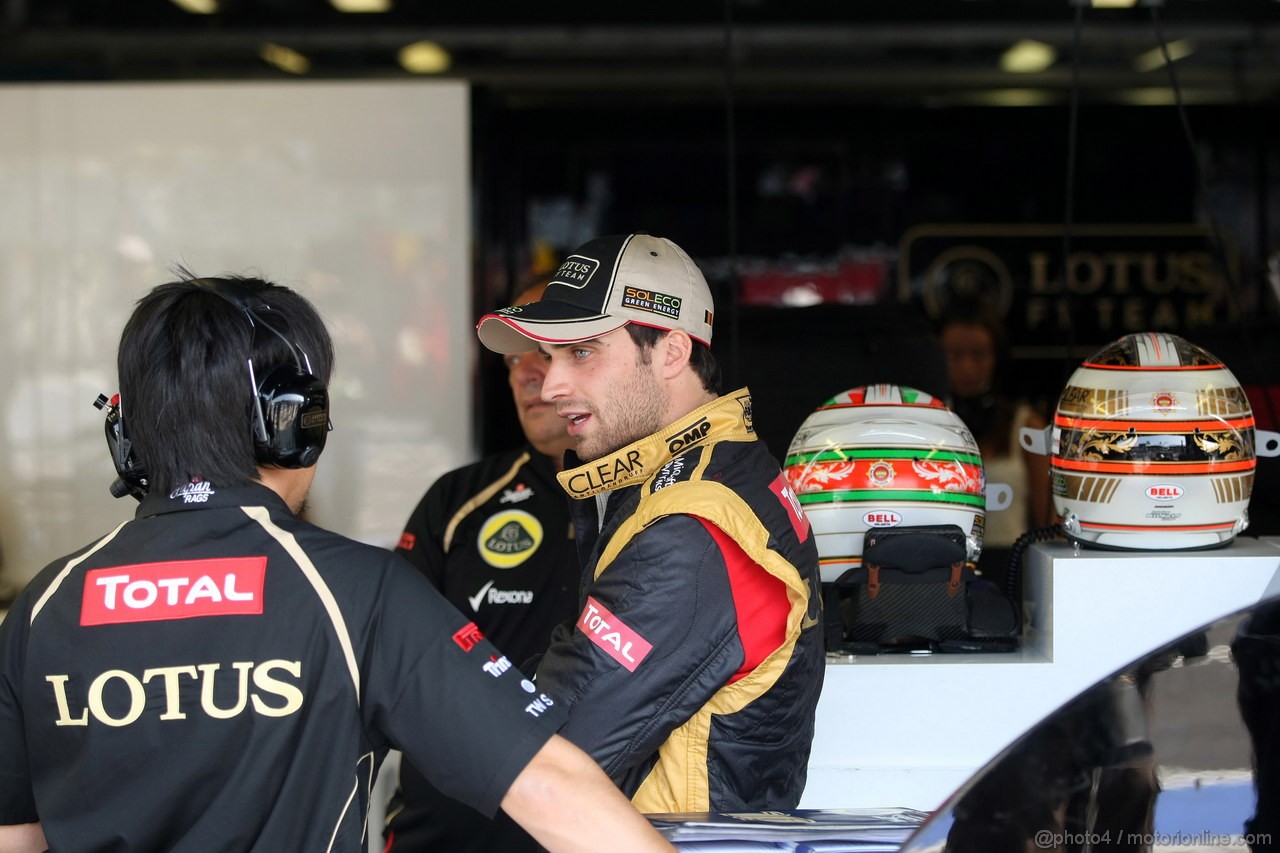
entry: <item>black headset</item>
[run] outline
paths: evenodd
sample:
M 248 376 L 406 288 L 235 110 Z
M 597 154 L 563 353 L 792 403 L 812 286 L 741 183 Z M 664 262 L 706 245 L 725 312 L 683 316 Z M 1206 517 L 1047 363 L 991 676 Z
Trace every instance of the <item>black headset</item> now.
M 248 287 L 234 280 L 196 279 L 195 284 L 230 303 L 243 313 L 255 335 L 259 327 L 265 328 L 288 346 L 293 362 L 278 366 L 259 379 L 251 354 L 246 363 L 251 395 L 251 425 L 256 461 L 262 465 L 287 468 L 305 468 L 314 465 L 320 456 L 332 426 L 329 416 L 329 397 L 326 384 L 313 374 L 307 353 L 267 320 L 265 315 L 278 312 Z M 93 405 L 106 411 L 106 437 L 118 478 L 111 486 L 111 493 L 118 498 L 129 494 L 141 501 L 149 489 L 148 474 L 128 437 L 118 394 L 110 399 L 100 394 Z

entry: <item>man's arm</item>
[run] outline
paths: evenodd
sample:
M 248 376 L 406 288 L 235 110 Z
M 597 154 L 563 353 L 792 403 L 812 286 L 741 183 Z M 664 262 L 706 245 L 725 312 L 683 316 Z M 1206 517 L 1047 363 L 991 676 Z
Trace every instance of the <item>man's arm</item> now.
M 513 782 L 502 801 L 502 808 L 541 844 L 553 853 L 593 853 L 602 849 L 617 853 L 636 851 L 670 851 L 675 850 L 631 804 L 589 756 L 562 737 L 555 735 L 545 744 Z
M 0 850 L 4 853 L 43 853 L 49 848 L 40 823 L 29 823 L 27 824 L 0 826 Z

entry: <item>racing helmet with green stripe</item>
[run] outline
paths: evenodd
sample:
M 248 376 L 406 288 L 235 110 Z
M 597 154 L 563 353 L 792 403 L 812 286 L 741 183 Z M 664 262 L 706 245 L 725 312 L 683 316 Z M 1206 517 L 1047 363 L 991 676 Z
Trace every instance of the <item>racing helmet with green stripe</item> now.
M 1050 434 L 1052 496 L 1067 536 L 1078 543 L 1102 548 L 1148 550 L 1182 550 L 1223 546 L 1246 528 L 1256 460 L 1255 440 L 1272 433 L 1257 435 L 1249 399 L 1232 373 L 1218 357 L 1174 334 L 1152 332 L 1127 335 L 1102 348 L 1075 370 L 1061 395 Z
M 922 391 L 900 385 L 882 384 L 852 388 L 826 401 L 807 417 L 790 443 L 784 470 L 814 529 L 823 582 L 832 582 L 862 563 L 864 534 L 882 528 L 955 526 L 964 534 L 967 561 L 976 562 L 981 551 L 986 507 L 983 466 L 977 443 L 963 421 L 938 399 Z

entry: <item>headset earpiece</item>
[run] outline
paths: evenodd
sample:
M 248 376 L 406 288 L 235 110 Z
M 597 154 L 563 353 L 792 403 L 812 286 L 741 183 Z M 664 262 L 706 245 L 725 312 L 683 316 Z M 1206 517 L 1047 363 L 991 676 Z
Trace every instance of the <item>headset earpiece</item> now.
M 305 468 L 314 465 L 324 447 L 329 429 L 329 399 L 326 385 L 313 375 L 292 365 L 282 365 L 271 371 L 258 385 L 253 407 L 255 451 L 259 462 L 285 468 Z
M 250 423 L 256 457 L 259 464 L 288 468 L 305 468 L 314 465 L 324 447 L 330 429 L 328 392 L 325 383 L 310 372 L 309 360 L 302 348 L 269 322 L 268 315 L 274 311 L 257 293 L 235 281 L 203 279 L 199 284 L 241 310 L 250 324 L 256 338 L 259 325 L 288 345 L 294 364 L 279 365 L 264 376 L 257 376 L 252 358 L 248 359 L 247 366 L 252 392 Z

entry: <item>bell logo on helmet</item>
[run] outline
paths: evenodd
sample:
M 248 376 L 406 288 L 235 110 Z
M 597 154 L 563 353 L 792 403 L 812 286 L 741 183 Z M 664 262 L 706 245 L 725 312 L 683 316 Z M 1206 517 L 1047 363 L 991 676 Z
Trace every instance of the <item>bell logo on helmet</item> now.
M 1185 489 L 1179 485 L 1173 484 L 1160 484 L 1151 486 L 1146 489 L 1146 496 L 1150 499 L 1156 501 L 1170 501 L 1180 499 L 1185 493 Z
M 876 510 L 865 513 L 863 517 L 863 521 L 868 527 L 877 528 L 897 527 L 902 521 L 902 515 L 896 512 L 888 510 Z

